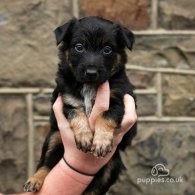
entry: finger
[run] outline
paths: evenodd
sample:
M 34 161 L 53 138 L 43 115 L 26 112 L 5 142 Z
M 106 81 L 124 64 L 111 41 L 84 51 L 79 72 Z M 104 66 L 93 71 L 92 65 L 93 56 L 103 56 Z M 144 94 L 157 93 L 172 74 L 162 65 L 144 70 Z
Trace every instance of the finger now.
M 131 96 L 127 94 L 124 97 L 125 112 L 121 125 L 121 127 L 117 132 L 115 136 L 113 141 L 113 145 L 117 147 L 117 146 L 121 141 L 122 140 L 125 133 L 127 133 L 133 125 L 137 120 L 137 116 L 136 111 L 135 101 L 132 96 Z
M 135 101 L 132 96 L 131 96 L 127 94 L 124 97 L 125 113 L 121 124 L 121 128 L 120 131 L 126 133 L 126 131 L 128 131 L 133 125 L 137 120 L 137 115 L 136 110 Z
M 91 114 L 89 118 L 89 122 L 91 129 L 94 129 L 95 123 L 96 120 L 100 113 L 104 112 L 104 111 L 108 110 L 109 106 L 110 94 L 109 82 L 107 81 L 105 82 L 101 85 L 98 88 L 96 97 L 94 105 L 92 109 L 92 110 Z

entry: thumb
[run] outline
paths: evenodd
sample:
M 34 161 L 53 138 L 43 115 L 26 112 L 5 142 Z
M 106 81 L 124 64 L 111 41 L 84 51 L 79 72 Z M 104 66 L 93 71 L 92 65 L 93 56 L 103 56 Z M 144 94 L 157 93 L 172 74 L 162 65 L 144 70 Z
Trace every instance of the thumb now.
M 97 93 L 94 105 L 92 109 L 92 111 L 89 118 L 89 124 L 91 129 L 94 130 L 95 124 L 95 122 L 100 113 L 101 113 L 109 109 L 110 93 L 109 82 L 107 81 L 105 82 L 101 85 L 98 87 L 97 92 Z

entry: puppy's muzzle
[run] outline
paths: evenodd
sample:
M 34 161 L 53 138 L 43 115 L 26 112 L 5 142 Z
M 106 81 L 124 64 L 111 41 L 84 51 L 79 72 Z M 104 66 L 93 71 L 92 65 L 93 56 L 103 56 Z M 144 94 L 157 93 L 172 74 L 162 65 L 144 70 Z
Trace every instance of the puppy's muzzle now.
M 96 67 L 88 67 L 85 72 L 85 75 L 87 79 L 92 80 L 96 80 L 98 75 L 98 71 L 97 71 Z

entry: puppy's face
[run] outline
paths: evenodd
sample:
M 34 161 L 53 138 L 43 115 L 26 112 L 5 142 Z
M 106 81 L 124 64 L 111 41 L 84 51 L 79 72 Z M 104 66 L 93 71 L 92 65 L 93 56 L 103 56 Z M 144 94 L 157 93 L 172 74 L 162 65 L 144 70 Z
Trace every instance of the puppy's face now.
M 57 43 L 58 45 L 62 40 L 65 46 L 64 49 L 63 54 L 72 70 L 73 73 L 77 81 L 84 83 L 100 84 L 107 80 L 123 66 L 124 64 L 121 54 L 122 54 L 125 47 L 132 48 L 133 40 L 134 42 L 133 34 L 125 28 L 110 21 L 97 17 L 87 17 L 79 20 L 73 19 L 64 25 L 59 27 L 55 30 Z

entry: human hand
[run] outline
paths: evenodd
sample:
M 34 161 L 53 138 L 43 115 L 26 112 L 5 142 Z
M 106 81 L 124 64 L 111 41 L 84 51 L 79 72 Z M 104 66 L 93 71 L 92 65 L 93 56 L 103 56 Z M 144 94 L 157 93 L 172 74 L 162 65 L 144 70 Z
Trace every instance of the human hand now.
M 137 118 L 134 99 L 129 95 L 124 95 L 125 112 L 120 129 L 114 137 L 113 146 L 112 152 L 108 154 L 103 158 L 96 158 L 93 154 L 89 153 L 84 153 L 77 149 L 73 133 L 70 127 L 68 122 L 63 113 L 63 105 L 62 98 L 59 96 L 54 103 L 53 108 L 61 135 L 65 150 L 64 156 L 67 162 L 73 167 L 86 173 L 93 174 L 97 173 L 110 159 L 113 155 L 117 147 L 125 133 L 132 127 L 135 122 L 136 122 Z M 104 111 L 108 110 L 109 106 L 110 92 L 108 80 L 98 88 L 98 90 L 94 106 L 91 114 L 89 118 L 89 123 L 92 130 L 94 130 L 95 122 L 98 115 Z

